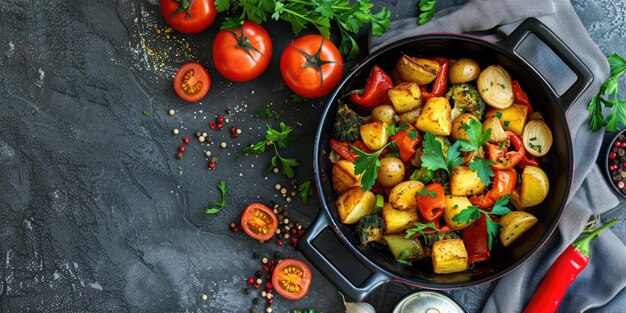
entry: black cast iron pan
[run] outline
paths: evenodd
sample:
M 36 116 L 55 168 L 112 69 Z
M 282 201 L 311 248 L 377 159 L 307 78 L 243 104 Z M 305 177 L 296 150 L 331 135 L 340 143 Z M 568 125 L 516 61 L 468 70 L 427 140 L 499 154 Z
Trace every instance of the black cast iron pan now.
M 508 38 L 495 44 L 473 37 L 451 34 L 436 34 L 419 36 L 396 42 L 371 55 L 348 74 L 330 98 L 321 117 L 315 143 L 314 166 L 316 182 L 321 204 L 321 212 L 300 243 L 300 249 L 310 262 L 320 270 L 343 294 L 356 301 L 362 301 L 372 289 L 385 282 L 394 281 L 429 289 L 449 289 L 473 286 L 498 278 L 514 269 L 536 252 L 546 241 L 556 228 L 568 197 L 573 173 L 573 158 L 571 138 L 565 115 L 569 107 L 591 83 L 593 75 L 571 50 L 544 25 L 532 17 L 523 22 Z M 499 64 L 508 70 L 512 77 L 518 80 L 527 93 L 535 110 L 540 111 L 553 132 L 554 142 L 545 169 L 550 181 L 550 190 L 546 199 L 534 212 L 540 221 L 510 246 L 494 252 L 495 257 L 461 273 L 441 275 L 434 274 L 431 266 L 423 264 L 409 268 L 396 263 L 389 252 L 381 249 L 360 246 L 354 241 L 353 227 L 340 223 L 335 204 L 336 195 L 331 186 L 330 135 L 339 100 L 347 91 L 362 88 L 373 66 L 378 65 L 389 73 L 401 53 L 419 57 L 442 56 L 453 58 L 469 57 L 477 60 L 483 67 L 493 64 Z M 534 68 L 524 57 L 541 50 L 535 49 L 535 44 L 541 44 L 548 52 L 541 52 Z M 547 81 L 546 74 L 565 77 L 556 81 Z M 569 79 L 572 83 L 564 88 L 559 87 Z

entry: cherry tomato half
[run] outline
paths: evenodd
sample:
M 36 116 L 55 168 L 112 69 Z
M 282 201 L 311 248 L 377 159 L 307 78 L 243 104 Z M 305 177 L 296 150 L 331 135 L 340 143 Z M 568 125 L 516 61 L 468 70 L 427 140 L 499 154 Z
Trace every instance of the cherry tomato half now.
M 214 0 L 160 0 L 160 5 L 162 13 L 166 21 L 171 27 L 180 32 L 190 34 L 200 32 L 207 29 L 213 22 L 217 14 L 214 4 Z
M 210 77 L 207 71 L 201 64 L 195 62 L 191 62 L 182 66 L 176 73 L 174 81 L 174 89 L 180 98 L 188 102 L 194 102 L 203 98 L 209 90 L 211 83 Z
M 335 45 L 329 40 L 320 35 L 313 34 L 300 37 L 287 46 L 281 55 L 280 68 L 283 79 L 289 88 L 299 95 L 310 98 L 314 98 L 324 96 L 330 93 L 342 79 L 343 71 L 343 60 L 339 51 Z
M 247 235 L 255 239 L 262 241 L 267 241 L 273 237 L 278 227 L 278 221 L 276 216 L 272 210 L 264 204 L 258 203 L 251 203 L 246 208 L 242 214 L 240 224 Z
M 305 263 L 295 259 L 286 259 L 279 261 L 272 273 L 272 284 L 276 291 L 282 296 L 290 300 L 296 300 L 305 296 L 308 291 L 312 277 L 310 269 Z
M 223 30 L 219 31 L 215 38 L 213 46 L 213 63 L 220 74 L 231 81 L 240 82 L 248 81 L 257 77 L 264 72 L 270 62 L 273 50 L 272 42 L 269 34 L 263 27 L 256 23 L 246 20 L 241 28 L 234 30 Z

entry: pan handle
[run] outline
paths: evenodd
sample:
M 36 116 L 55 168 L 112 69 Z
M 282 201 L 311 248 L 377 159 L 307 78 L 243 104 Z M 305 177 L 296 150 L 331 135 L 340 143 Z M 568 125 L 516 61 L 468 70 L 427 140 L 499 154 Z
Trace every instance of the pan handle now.
M 336 234 L 330 229 L 328 219 L 324 213 L 321 211 L 316 220 L 307 230 L 303 237 L 298 241 L 298 248 L 305 256 L 328 280 L 332 282 L 343 295 L 349 299 L 356 302 L 362 302 L 372 290 L 389 279 L 386 275 L 379 271 L 372 269 L 357 258 L 353 253 L 349 252 L 345 245 L 339 241 Z M 331 262 L 330 257 L 338 255 L 341 257 L 333 259 L 337 262 Z M 334 240 L 335 242 L 329 243 Z
M 541 74 L 516 51 L 520 45 L 528 35 L 533 34 L 537 37 L 559 57 L 572 71 L 577 76 L 577 80 L 561 95 L 555 90 L 548 81 L 550 91 L 559 104 L 565 111 L 581 96 L 595 78 L 590 70 L 566 44 L 560 39 L 545 25 L 535 18 L 528 18 L 521 23 L 507 38 L 499 42 L 498 45 L 516 55 L 521 57 L 527 65 L 535 70 L 535 72 L 545 80 Z

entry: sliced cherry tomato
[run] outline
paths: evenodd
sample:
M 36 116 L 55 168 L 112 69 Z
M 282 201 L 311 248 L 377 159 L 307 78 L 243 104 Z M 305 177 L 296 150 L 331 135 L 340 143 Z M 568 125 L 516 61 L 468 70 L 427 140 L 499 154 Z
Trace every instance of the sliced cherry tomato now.
M 282 53 L 280 64 L 280 69 L 283 79 L 289 88 L 300 96 L 311 98 L 315 98 L 327 95 L 335 88 L 342 78 L 343 74 L 343 59 L 338 49 L 330 40 L 326 39 L 320 35 L 312 34 L 300 37 L 287 46 Z
M 515 149 L 514 151 L 508 151 L 508 148 L 506 144 L 495 145 L 493 144 L 487 143 L 489 158 L 492 162 L 493 160 L 497 164 L 489 166 L 494 170 L 500 170 L 509 169 L 513 167 L 522 160 L 525 154 L 525 149 L 523 145 L 522 140 L 519 136 L 514 133 L 510 131 L 506 131 L 508 141 L 512 144 Z
M 242 215 L 240 223 L 243 229 L 248 236 L 261 241 L 267 241 L 273 237 L 278 227 L 278 221 L 276 216 L 272 210 L 264 204 L 258 203 L 252 203 L 247 206 Z
M 305 296 L 308 291 L 312 277 L 310 269 L 305 263 L 295 259 L 285 259 L 278 262 L 272 273 L 272 284 L 277 293 L 290 300 L 296 300 Z
M 266 30 L 258 24 L 251 21 L 245 21 L 241 28 L 233 30 L 222 30 L 218 32 L 215 38 L 213 46 L 213 63 L 220 74 L 231 81 L 242 82 L 256 78 L 264 72 L 268 66 L 270 62 L 273 50 L 272 42 L 270 36 Z
M 207 29 L 213 22 L 217 14 L 214 4 L 214 0 L 160 0 L 160 5 L 162 13 L 166 21 L 171 27 L 180 32 L 190 34 L 200 32 Z
M 433 221 L 439 219 L 443 215 L 444 211 L 445 204 L 444 193 L 445 193 L 443 185 L 439 183 L 431 183 L 424 188 L 425 192 L 420 192 L 417 196 L 417 201 L 419 209 L 421 213 L 425 220 L 429 221 Z
M 188 102 L 194 102 L 203 98 L 209 90 L 211 83 L 210 77 L 207 71 L 201 64 L 195 62 L 191 62 L 182 66 L 176 73 L 174 81 L 174 89 L 180 98 Z

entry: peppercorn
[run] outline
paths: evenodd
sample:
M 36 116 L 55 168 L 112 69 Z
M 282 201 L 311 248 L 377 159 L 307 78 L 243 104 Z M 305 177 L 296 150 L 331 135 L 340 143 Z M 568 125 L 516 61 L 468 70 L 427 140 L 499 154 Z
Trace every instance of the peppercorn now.
M 252 307 L 249 309 L 249 313 L 257 313 L 257 311 L 256 307 Z
M 172 131 L 174 135 L 178 135 L 179 133 L 179 129 L 175 128 L 172 130 Z
M 229 108 L 226 108 L 225 111 L 226 114 L 231 114 L 232 112 L 233 111 Z
M 218 123 L 223 123 L 224 121 L 224 117 L 222 116 L 217 116 L 216 120 L 217 120 Z
M 183 153 L 179 152 L 176 154 L 176 158 L 178 159 L 182 159 L 184 155 Z
M 260 299 L 258 298 L 254 298 L 253 302 L 256 306 L 257 305 L 260 303 Z
M 190 140 L 190 138 L 189 137 L 185 137 L 181 140 L 183 140 L 183 143 L 188 144 Z
M 246 294 L 250 294 L 250 292 L 251 292 L 249 288 L 245 287 L 247 288 L 244 288 L 244 293 Z
M 268 263 L 268 259 L 264 257 L 262 260 L 263 265 L 264 264 L 267 264 Z
M 216 127 L 219 131 L 220 130 L 223 128 L 223 124 L 219 123 L 216 125 Z
M 298 240 L 298 239 L 294 237 L 292 238 L 291 239 L 291 244 L 295 246 L 297 244 Z
M 273 302 L 273 298 L 267 298 L 266 300 L 267 304 L 272 304 Z
M 279 259 L 281 255 L 280 252 L 275 252 L 274 254 L 274 258 L 277 259 Z
M 183 152 L 185 151 L 185 147 L 182 145 L 181 144 L 178 148 L 178 151 L 182 153 Z
M 270 282 L 266 282 L 265 287 L 268 289 L 272 289 L 273 287 L 272 283 Z
M 609 157 L 611 160 L 616 158 L 617 156 L 618 155 L 614 152 L 610 152 L 609 155 Z
M 216 163 L 211 161 L 211 162 L 208 163 L 208 167 L 210 170 L 214 170 L 216 166 Z
M 259 257 L 259 253 L 258 252 L 254 252 L 253 254 L 253 258 L 256 259 Z
M 249 277 L 247 280 L 248 283 L 252 285 L 253 283 L 254 285 L 255 281 L 253 277 Z
M 215 129 L 216 125 L 214 121 L 210 121 L 209 124 L 209 125 L 211 129 Z
M 170 109 L 168 112 L 169 115 L 172 116 L 175 114 L 175 110 L 174 109 Z
M 258 278 L 262 277 L 262 272 L 260 271 L 256 271 L 255 274 L 256 277 Z
M 195 131 L 194 135 L 197 137 L 201 137 L 202 136 L 202 132 L 198 130 L 196 131 Z

